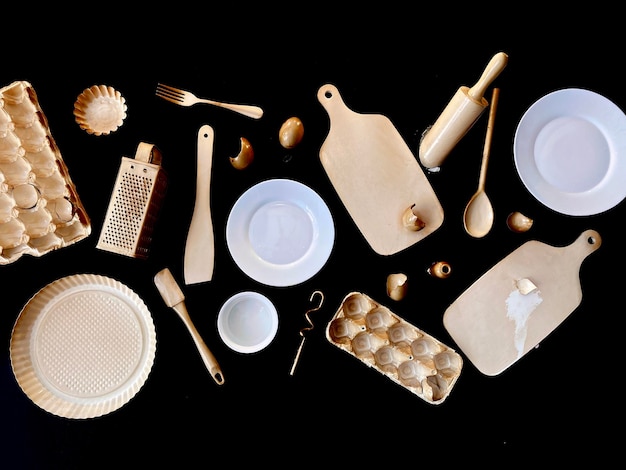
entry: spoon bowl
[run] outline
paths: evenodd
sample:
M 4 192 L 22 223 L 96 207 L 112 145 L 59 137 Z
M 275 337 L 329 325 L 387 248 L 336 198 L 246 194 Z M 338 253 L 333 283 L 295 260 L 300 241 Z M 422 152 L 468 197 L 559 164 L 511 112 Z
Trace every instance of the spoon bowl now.
M 472 197 L 465 208 L 464 215 L 464 224 L 466 232 L 470 235 L 476 238 L 484 237 L 491 229 L 494 221 L 494 213 L 492 205 L 485 191 L 480 188 Z

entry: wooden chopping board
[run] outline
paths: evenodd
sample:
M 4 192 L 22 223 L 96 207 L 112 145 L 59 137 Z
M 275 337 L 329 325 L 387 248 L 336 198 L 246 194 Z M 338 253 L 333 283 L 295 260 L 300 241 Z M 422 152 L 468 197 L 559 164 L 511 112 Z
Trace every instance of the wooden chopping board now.
M 601 236 L 595 230 L 586 230 L 570 245 L 563 247 L 553 247 L 537 241 L 529 241 L 504 258 L 472 284 L 461 296 L 456 299 L 444 313 L 443 324 L 459 347 L 468 358 L 482 373 L 492 376 L 501 373 L 537 345 L 560 324 L 579 306 L 582 296 L 579 273 L 582 262 L 601 245 Z
M 344 103 L 339 91 L 334 85 L 327 84 L 318 89 L 318 99 L 329 115 L 330 127 L 328 134 L 320 149 L 320 160 L 330 180 L 350 215 L 367 241 L 376 252 L 382 255 L 391 255 L 409 247 L 437 230 L 443 222 L 443 209 L 420 164 L 390 120 L 385 116 L 378 114 L 360 114 L 352 111 Z M 425 224 L 424 228 L 416 231 L 408 229 L 403 222 L 403 213 L 413 206 L 414 211 Z

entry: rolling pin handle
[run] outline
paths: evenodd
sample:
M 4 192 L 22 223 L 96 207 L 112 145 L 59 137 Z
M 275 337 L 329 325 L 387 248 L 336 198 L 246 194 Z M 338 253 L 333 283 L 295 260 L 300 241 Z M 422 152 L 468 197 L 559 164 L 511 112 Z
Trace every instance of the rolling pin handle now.
M 485 92 L 488 87 L 502 71 L 506 66 L 508 62 L 508 55 L 503 52 L 499 52 L 492 57 L 476 84 L 469 89 L 468 94 L 471 98 L 477 101 L 481 101 L 483 99 Z

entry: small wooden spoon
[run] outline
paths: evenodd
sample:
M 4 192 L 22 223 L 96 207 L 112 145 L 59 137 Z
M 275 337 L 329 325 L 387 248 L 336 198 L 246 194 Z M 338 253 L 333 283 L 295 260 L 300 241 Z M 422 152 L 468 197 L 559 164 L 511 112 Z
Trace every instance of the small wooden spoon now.
M 486 235 L 492 228 L 494 217 L 494 213 L 492 205 L 484 189 L 493 131 L 493 127 L 499 94 L 499 88 L 494 88 L 492 96 L 491 104 L 481 166 L 478 188 L 466 206 L 464 213 L 464 226 L 467 233 L 473 237 L 480 238 Z

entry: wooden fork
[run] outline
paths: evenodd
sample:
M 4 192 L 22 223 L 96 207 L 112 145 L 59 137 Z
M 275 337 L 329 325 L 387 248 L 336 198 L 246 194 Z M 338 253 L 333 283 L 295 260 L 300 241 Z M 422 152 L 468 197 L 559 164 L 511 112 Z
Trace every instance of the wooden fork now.
M 251 118 L 258 119 L 262 117 L 263 111 L 260 107 L 256 106 L 236 104 L 220 102 L 196 97 L 193 93 L 166 85 L 158 83 L 156 91 L 157 96 L 173 103 L 183 106 L 192 106 L 199 103 L 209 104 L 228 109 Z

